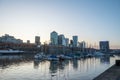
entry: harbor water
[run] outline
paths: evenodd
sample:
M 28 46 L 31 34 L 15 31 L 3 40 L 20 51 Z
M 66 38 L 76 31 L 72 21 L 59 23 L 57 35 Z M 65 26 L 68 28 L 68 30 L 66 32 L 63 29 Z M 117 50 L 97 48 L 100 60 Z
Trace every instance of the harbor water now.
M 27 55 L 0 55 L 0 80 L 91 80 L 93 79 L 101 73 L 103 72 L 114 64 L 116 59 L 120 59 L 120 57 L 118 56 L 110 57 L 106 57 L 94 58 L 96 57 L 90 58 L 82 58 L 79 60 L 73 59 L 73 60 L 55 61 L 42 60 L 44 61 L 36 60 L 34 60 L 33 57 L 35 55 L 29 54 L 25 54 Z

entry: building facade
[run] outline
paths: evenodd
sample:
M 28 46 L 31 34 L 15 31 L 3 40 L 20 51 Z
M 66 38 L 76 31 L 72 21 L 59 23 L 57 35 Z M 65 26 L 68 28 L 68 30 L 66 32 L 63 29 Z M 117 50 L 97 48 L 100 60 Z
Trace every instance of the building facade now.
M 77 47 L 78 41 L 78 36 L 73 36 L 73 47 Z
M 73 40 L 70 40 L 70 42 L 69 47 L 73 47 Z
M 27 40 L 27 44 L 30 44 L 30 40 Z
M 64 46 L 66 46 L 66 43 L 64 35 L 59 35 L 58 38 L 58 44 Z
M 99 43 L 101 53 L 102 52 L 109 52 L 109 41 L 101 41 Z
M 83 42 L 79 42 L 79 47 L 82 48 L 86 48 L 86 44 L 85 41 L 81 41 Z
M 69 38 L 65 38 L 66 46 L 69 47 Z
M 40 45 L 40 36 L 35 36 L 35 43 L 36 45 Z
M 5 36 L 0 37 L 0 42 L 3 43 L 12 43 L 19 44 L 23 43 L 23 40 L 19 39 L 17 39 L 13 36 L 11 36 L 7 34 L 3 35 Z
M 50 37 L 51 45 L 58 45 L 58 33 L 54 31 L 50 33 Z

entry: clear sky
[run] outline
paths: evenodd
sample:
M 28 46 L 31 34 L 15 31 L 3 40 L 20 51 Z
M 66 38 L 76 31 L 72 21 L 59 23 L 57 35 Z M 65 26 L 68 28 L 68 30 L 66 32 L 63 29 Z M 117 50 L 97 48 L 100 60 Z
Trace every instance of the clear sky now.
M 111 48 L 120 48 L 120 0 L 0 0 L 0 36 L 1 36 L 7 33 L 23 40 L 26 42 L 26 40 L 31 40 L 29 41 L 34 42 L 34 37 L 36 36 L 40 36 L 41 38 L 41 42 L 48 41 L 50 40 L 50 33 L 54 30 L 60 34 L 64 34 L 67 37 L 71 39 L 73 35 L 78 35 L 80 41 L 84 40 L 89 43 L 93 44 L 97 43 L 101 40 L 109 40 L 110 42 Z

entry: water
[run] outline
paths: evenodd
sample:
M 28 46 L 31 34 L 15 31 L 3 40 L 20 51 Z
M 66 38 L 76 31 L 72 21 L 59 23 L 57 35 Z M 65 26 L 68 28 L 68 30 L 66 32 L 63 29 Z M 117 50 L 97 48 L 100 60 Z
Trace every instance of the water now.
M 38 61 L 33 59 L 33 56 L 35 55 L 13 55 L 9 56 L 1 55 L 0 58 L 0 80 L 91 80 L 95 77 L 99 75 L 99 74 L 103 72 L 114 64 L 116 59 L 120 59 L 120 57 L 119 56 L 111 57 L 95 58 L 91 58 L 76 60 L 68 60 L 60 62 L 58 61 Z

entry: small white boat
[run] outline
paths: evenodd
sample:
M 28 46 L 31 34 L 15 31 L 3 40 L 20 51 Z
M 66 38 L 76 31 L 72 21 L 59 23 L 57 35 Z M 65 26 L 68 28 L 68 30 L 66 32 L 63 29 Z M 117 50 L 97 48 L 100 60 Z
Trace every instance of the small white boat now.
M 105 55 L 104 53 L 99 52 L 95 52 L 94 55 L 96 57 L 101 57 Z
M 68 56 L 63 56 L 64 59 L 72 59 L 72 57 Z
M 51 61 L 58 61 L 60 59 L 56 56 L 52 55 L 47 58 L 47 59 Z
M 87 54 L 86 57 L 93 57 L 93 55 L 91 54 Z
M 8 53 L 12 53 L 10 54 L 15 53 L 23 53 L 25 51 L 15 50 L 9 49 L 7 50 L 0 50 L 0 53 L 4 54 Z
M 36 59 L 44 59 L 44 57 L 43 53 L 38 53 L 33 57 Z
M 58 59 L 59 57 L 59 60 L 68 60 L 72 59 L 72 57 L 64 55 L 59 55 Z

